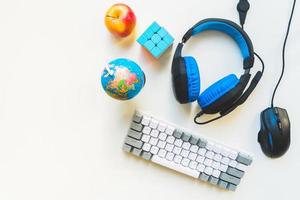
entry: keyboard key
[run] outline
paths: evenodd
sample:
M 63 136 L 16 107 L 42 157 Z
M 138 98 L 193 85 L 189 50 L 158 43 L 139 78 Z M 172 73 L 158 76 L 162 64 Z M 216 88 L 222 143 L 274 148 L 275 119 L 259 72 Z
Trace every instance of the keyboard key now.
M 189 165 L 190 168 L 195 170 L 197 166 L 198 163 L 194 161 L 191 161 Z
M 166 143 L 167 142 L 163 141 L 160 140 L 157 145 L 159 148 L 164 149 L 166 145 Z
M 227 174 L 231 175 L 238 178 L 242 178 L 244 174 L 244 172 L 234 168 L 230 167 L 228 167 L 227 172 Z
M 231 183 L 235 185 L 238 185 L 240 183 L 240 179 L 230 175 L 222 172 L 220 176 L 220 179 L 227 182 Z
M 218 162 L 220 162 L 222 160 L 222 156 L 219 154 L 215 154 L 213 159 Z
M 142 115 L 138 112 L 136 111 L 134 115 L 133 116 L 133 121 L 137 123 L 141 123 L 142 119 Z
M 125 143 L 136 148 L 140 149 L 142 147 L 143 143 L 142 141 L 131 138 L 127 136 L 125 140 Z
M 236 168 L 241 171 L 245 171 L 247 167 L 246 165 L 239 163 L 238 162 Z
M 148 152 L 149 150 L 150 152 L 151 147 L 152 146 L 148 143 L 144 143 L 143 148 L 143 150 Z
M 148 126 L 150 122 L 151 118 L 147 116 L 143 116 L 142 123 L 143 125 Z
M 150 139 L 150 136 L 148 135 L 144 135 L 146 134 L 143 135 L 141 140 L 146 143 L 148 143 Z
M 198 141 L 198 138 L 197 138 L 193 136 L 191 136 L 189 141 L 192 145 L 196 145 Z
M 220 179 L 218 183 L 219 187 L 220 187 L 224 189 L 226 189 L 228 184 L 226 181 L 221 180 Z
M 223 164 L 221 164 L 219 168 L 220 171 L 225 172 L 227 171 L 228 166 Z
M 143 127 L 142 125 L 134 122 L 132 122 L 130 128 L 134 130 L 139 132 L 142 131 Z
M 189 150 L 189 149 L 191 145 L 189 142 L 184 142 L 182 146 L 183 149 Z
M 212 151 L 214 148 L 214 143 L 212 142 L 207 142 L 206 147 L 207 150 Z
M 134 130 L 131 129 L 129 130 L 127 135 L 135 139 L 140 140 L 142 136 L 142 133 L 140 132 L 138 132 Z
M 198 155 L 196 159 L 197 162 L 202 163 L 204 162 L 205 158 L 204 156 Z
M 235 191 L 237 186 L 233 184 L 228 184 L 227 189 L 231 191 Z
M 199 177 L 200 180 L 204 181 L 208 181 L 209 177 L 210 176 L 204 173 L 201 173 Z
M 173 153 L 179 155 L 182 149 L 182 148 L 175 146 L 173 150 Z
M 174 160 L 175 163 L 180 164 L 182 159 L 182 157 L 178 155 L 175 155 Z
M 220 165 L 220 163 L 215 161 L 213 161 L 212 166 L 214 169 L 219 169 Z
M 229 157 L 230 159 L 235 160 L 237 158 L 238 154 L 239 153 L 233 150 L 230 150 Z
M 173 153 L 169 152 L 168 152 L 166 156 L 166 159 L 170 161 L 172 161 L 175 155 Z
M 197 145 L 201 148 L 205 148 L 207 143 L 208 142 L 204 139 L 199 139 Z
M 214 169 L 212 175 L 213 176 L 216 178 L 220 178 L 219 177 L 221 173 L 221 171 L 219 170 Z
M 194 153 L 198 153 L 197 152 L 199 148 L 197 145 L 193 145 L 190 147 L 190 151 Z
M 237 161 L 237 162 L 241 163 L 245 165 L 250 165 L 252 162 L 252 158 L 249 156 L 245 154 L 241 153 L 239 153 L 236 159 Z
M 204 173 L 208 175 L 212 175 L 213 171 L 213 168 L 209 167 L 207 167 L 204 169 Z
M 209 183 L 214 184 L 212 185 L 217 185 L 217 184 L 219 180 L 219 179 L 212 176 L 209 178 Z
M 142 152 L 142 151 L 143 150 L 139 149 L 134 148 L 132 151 L 132 153 L 136 156 L 140 156 Z
M 150 123 L 149 127 L 150 125 L 150 128 L 155 129 L 158 127 L 158 121 L 153 119 L 151 119 Z
M 188 157 L 189 151 L 184 149 L 183 148 L 180 155 L 186 158 Z
M 166 141 L 167 135 L 167 134 L 163 132 L 162 131 L 159 135 L 159 139 L 164 141 L 165 139 Z
M 167 151 L 163 149 L 160 149 L 158 153 L 158 156 L 163 158 L 164 157 L 166 156 Z
M 206 165 L 204 165 L 200 163 L 199 163 L 197 167 L 197 170 L 200 172 L 204 172 L 205 166 Z
M 230 160 L 229 165 L 231 167 L 236 168 L 237 164 L 237 161 L 233 160 Z
M 125 144 L 124 143 L 122 148 L 125 152 L 129 152 L 127 153 L 131 152 L 132 148 L 130 145 Z
M 180 139 L 182 135 L 182 132 L 176 129 L 173 134 L 174 137 L 178 139 Z
M 156 138 L 151 137 L 149 143 L 154 146 L 156 146 L 158 142 L 158 139 Z
M 158 137 L 159 133 L 159 131 L 158 131 L 154 129 L 153 129 L 150 134 L 152 137 Z
M 228 157 L 230 152 L 230 150 L 228 148 L 224 147 L 223 147 L 221 151 L 221 155 L 225 156 L 223 157 Z
M 175 140 L 175 136 L 174 138 L 171 134 L 170 136 L 168 136 L 166 141 L 171 144 L 173 144 Z
M 159 148 L 155 146 L 152 146 L 150 152 L 153 154 L 157 154 L 159 150 Z
M 214 155 L 215 154 L 211 151 L 209 151 L 205 154 L 205 158 L 206 157 L 210 159 L 213 159 Z
M 189 165 L 190 160 L 186 158 L 183 158 L 181 162 L 182 165 L 186 167 Z
M 223 148 L 219 145 L 215 145 L 213 149 L 213 150 L 216 154 L 220 154 L 222 149 Z
M 204 165 L 208 166 L 209 168 L 212 164 L 212 160 L 207 158 L 204 160 Z
M 207 150 L 205 148 L 201 148 L 198 150 L 198 154 L 202 156 L 204 156 Z
M 174 145 L 177 145 L 175 146 L 181 147 L 183 143 L 184 142 L 180 139 L 176 139 L 174 143 Z
M 165 131 L 167 126 L 165 126 L 167 125 L 163 123 L 159 123 L 158 130 L 158 131 L 163 132 Z
M 191 168 L 184 167 L 179 164 L 177 164 L 173 162 L 171 162 L 165 159 L 161 158 L 156 155 L 154 155 L 151 160 L 155 163 L 156 163 L 169 168 L 175 170 L 184 174 L 186 174 L 192 177 L 197 178 L 199 177 L 199 172 L 198 172 L 195 170 L 189 169 Z
M 186 134 L 188 133 L 183 133 L 181 137 L 181 138 L 184 142 L 188 142 L 191 136 L 192 135 Z
M 166 134 L 171 135 L 173 135 L 173 133 L 175 130 L 175 128 L 171 126 L 168 126 L 166 130 Z
M 196 161 L 197 154 L 196 154 L 192 152 L 190 152 L 188 157 L 189 159 L 194 161 L 195 159 Z
M 172 151 L 174 147 L 174 145 L 172 144 L 167 143 L 165 149 L 170 152 L 172 152 Z
M 222 164 L 227 165 L 229 164 L 230 159 L 226 157 L 223 157 L 221 161 Z
M 150 134 L 151 130 L 151 128 L 149 127 L 144 127 L 143 131 L 141 131 L 145 134 Z
M 148 152 L 142 152 L 142 157 L 146 160 L 150 160 L 152 156 L 152 154 Z

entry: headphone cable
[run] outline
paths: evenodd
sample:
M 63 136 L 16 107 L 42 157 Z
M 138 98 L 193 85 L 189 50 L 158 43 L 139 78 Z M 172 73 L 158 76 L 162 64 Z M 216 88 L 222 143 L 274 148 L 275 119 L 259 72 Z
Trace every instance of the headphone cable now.
M 294 0 L 291 13 L 289 20 L 287 29 L 284 41 L 282 52 L 282 69 L 280 77 L 273 92 L 272 97 L 271 103 L 271 107 L 274 107 L 274 101 L 275 95 L 283 77 L 285 70 L 285 56 L 286 46 L 290 30 L 291 24 L 293 18 L 296 2 L 296 0 Z

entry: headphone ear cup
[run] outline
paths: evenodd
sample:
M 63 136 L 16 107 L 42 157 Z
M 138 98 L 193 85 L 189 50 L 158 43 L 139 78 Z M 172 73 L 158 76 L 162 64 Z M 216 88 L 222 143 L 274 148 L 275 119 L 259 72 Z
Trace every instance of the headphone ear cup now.
M 199 69 L 196 61 L 194 57 L 192 57 L 188 56 L 190 57 L 185 57 L 183 58 L 185 63 L 187 78 L 188 96 L 188 102 L 192 102 L 196 100 L 199 96 L 200 90 L 200 80 Z
M 228 104 L 230 104 L 236 99 L 240 96 L 242 91 L 237 86 L 240 82 L 240 80 L 233 74 L 231 74 L 227 76 L 214 83 L 214 84 L 209 87 L 199 96 L 198 101 L 199 106 L 201 107 L 204 113 L 210 114 L 214 114 L 220 112 L 223 108 L 228 106 Z
M 172 86 L 174 95 L 177 101 L 182 104 L 190 102 L 188 100 L 188 90 L 187 77 L 185 63 L 183 58 L 181 57 L 174 57 L 172 63 Z

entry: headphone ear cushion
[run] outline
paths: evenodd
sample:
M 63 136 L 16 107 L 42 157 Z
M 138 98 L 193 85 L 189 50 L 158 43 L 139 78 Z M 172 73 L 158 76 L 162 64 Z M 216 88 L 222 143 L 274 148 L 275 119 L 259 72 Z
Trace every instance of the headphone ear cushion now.
M 186 68 L 187 77 L 188 95 L 188 101 L 191 102 L 195 101 L 198 97 L 200 92 L 200 80 L 199 69 L 196 60 L 192 57 L 184 57 L 184 60 Z
M 234 74 L 231 74 L 227 76 L 216 82 L 205 90 L 199 97 L 198 99 L 198 103 L 202 109 L 204 109 L 212 104 L 218 100 L 231 90 L 237 86 L 240 81 L 239 80 Z

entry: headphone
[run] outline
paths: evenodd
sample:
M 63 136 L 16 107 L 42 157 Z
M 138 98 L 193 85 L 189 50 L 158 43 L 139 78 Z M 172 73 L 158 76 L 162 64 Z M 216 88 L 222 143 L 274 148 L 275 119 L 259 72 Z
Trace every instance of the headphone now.
M 194 122 L 201 125 L 206 124 L 221 118 L 233 111 L 237 107 L 245 102 L 257 85 L 262 76 L 263 71 L 258 71 L 255 75 L 247 89 L 246 89 L 251 77 L 250 71 L 254 63 L 254 56 L 259 56 L 254 52 L 252 43 L 246 32 L 237 24 L 229 20 L 214 18 L 210 18 L 201 21 L 196 24 L 186 32 L 181 41 L 178 45 L 172 62 L 172 74 L 173 90 L 175 97 L 179 103 L 183 104 L 193 102 L 197 100 L 201 110 L 194 118 Z M 182 57 L 182 50 L 184 45 L 191 37 L 199 34 L 205 31 L 212 31 L 218 31 L 224 33 L 232 38 L 238 45 L 241 51 L 243 58 L 243 65 L 244 73 L 238 78 L 235 74 L 231 74 L 222 78 L 210 86 L 204 91 L 200 93 L 200 84 L 201 86 L 199 71 L 197 63 L 194 57 L 188 56 Z M 199 122 L 198 118 L 205 114 L 217 114 L 217 113 L 221 114 L 218 117 L 204 122 Z

